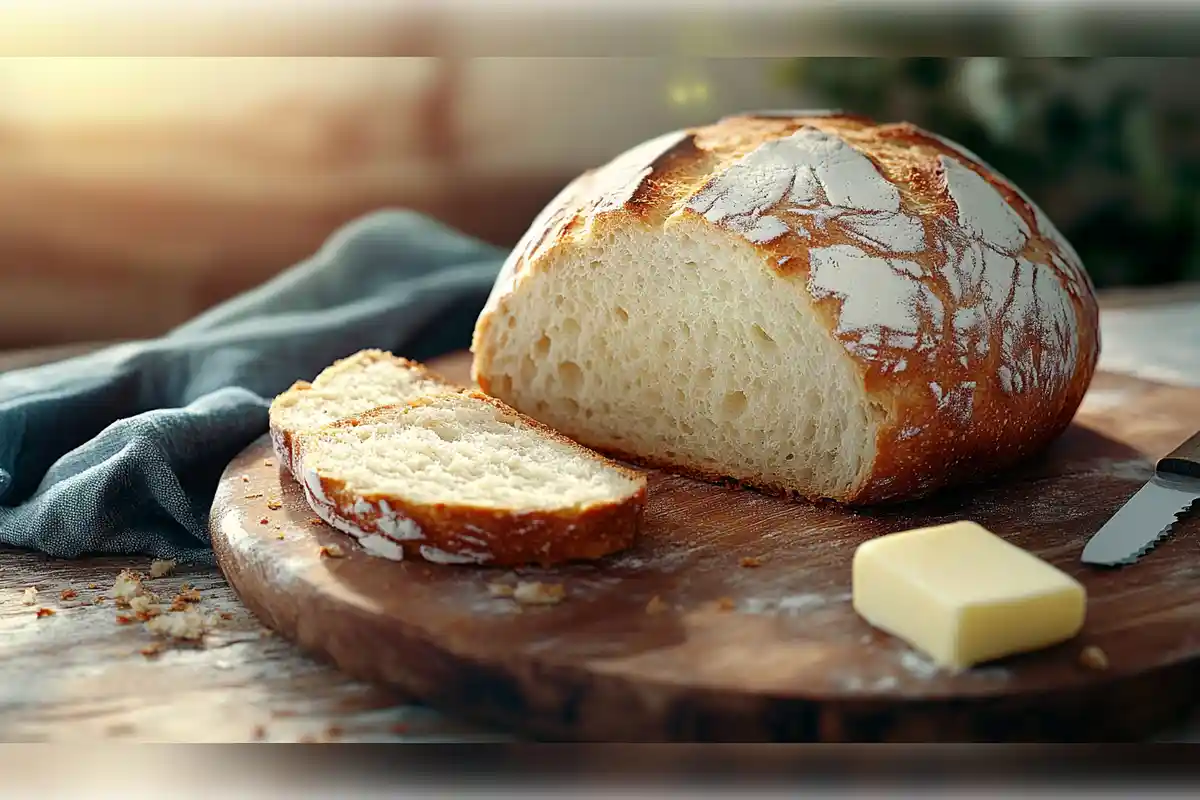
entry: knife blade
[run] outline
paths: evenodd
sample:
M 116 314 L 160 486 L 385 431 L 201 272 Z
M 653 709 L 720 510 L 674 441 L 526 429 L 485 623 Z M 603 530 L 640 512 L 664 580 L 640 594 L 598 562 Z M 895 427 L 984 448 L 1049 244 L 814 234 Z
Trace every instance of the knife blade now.
M 1134 563 L 1170 534 L 1172 528 L 1182 514 L 1186 513 L 1200 497 L 1200 431 L 1157 462 L 1154 475 L 1105 524 L 1087 543 L 1082 554 L 1082 561 L 1088 565 L 1117 567 Z

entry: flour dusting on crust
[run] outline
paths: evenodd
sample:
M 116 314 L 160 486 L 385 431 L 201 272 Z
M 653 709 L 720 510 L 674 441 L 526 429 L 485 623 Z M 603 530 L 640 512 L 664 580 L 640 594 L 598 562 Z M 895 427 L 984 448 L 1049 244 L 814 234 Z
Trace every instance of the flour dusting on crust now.
M 922 353 L 930 361 L 948 350 L 965 369 L 982 359 L 996 359 L 995 383 L 1006 394 L 1061 390 L 1073 377 L 1079 355 L 1074 302 L 1085 276 L 1074 252 L 1036 206 L 1014 190 L 1035 217 L 1038 232 L 1053 244 L 1036 262 L 1028 252 L 1034 231 L 1021 213 L 995 185 L 962 160 L 943 154 L 934 159 L 951 214 L 906 211 L 900 186 L 887 177 L 874 161 L 836 133 L 806 127 L 761 144 L 712 178 L 692 195 L 684 207 L 760 246 L 793 237 L 808 242 L 808 289 L 814 299 L 838 298 L 836 335 L 851 353 L 889 373 L 903 372 Z M 944 389 L 937 402 L 948 421 L 969 422 L 975 384 L 964 383 Z M 938 249 L 937 268 L 930 270 L 904 255 L 928 250 L 931 242 Z M 776 258 L 780 267 L 793 258 L 787 253 Z M 947 330 L 946 307 L 955 308 Z

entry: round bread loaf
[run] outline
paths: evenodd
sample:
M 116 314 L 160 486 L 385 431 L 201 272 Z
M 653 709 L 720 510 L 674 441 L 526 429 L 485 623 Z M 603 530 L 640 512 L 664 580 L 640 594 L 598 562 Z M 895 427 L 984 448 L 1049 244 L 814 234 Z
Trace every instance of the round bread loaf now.
M 475 379 L 486 392 L 588 446 L 643 464 L 809 498 L 863 504 L 908 499 L 1006 467 L 1044 446 L 1067 426 L 1091 381 L 1099 351 L 1098 312 L 1090 280 L 1072 247 L 1027 196 L 964 148 L 909 124 L 886 124 L 836 112 L 773 112 L 728 118 L 706 127 L 670 133 L 640 145 L 570 183 L 546 208 L 509 258 L 477 323 L 473 343 Z

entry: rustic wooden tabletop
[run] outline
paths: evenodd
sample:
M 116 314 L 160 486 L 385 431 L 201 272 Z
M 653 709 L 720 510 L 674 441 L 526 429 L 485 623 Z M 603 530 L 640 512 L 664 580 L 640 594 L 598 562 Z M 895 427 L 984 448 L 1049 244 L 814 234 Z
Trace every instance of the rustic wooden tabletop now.
M 395 693 L 347 679 L 332 668 L 312 660 L 262 627 L 244 608 L 215 568 L 181 567 L 172 574 L 146 582 L 158 596 L 173 597 L 188 585 L 199 592 L 199 606 L 221 620 L 201 646 L 173 646 L 157 652 L 142 624 L 120 624 L 124 613 L 110 599 L 115 578 L 123 568 L 149 572 L 150 559 L 133 557 L 54 560 L 35 553 L 0 549 L 0 741 L 96 740 L 198 742 L 289 741 L 441 741 L 464 742 L 500 741 L 512 738 L 507 732 L 483 730 L 420 706 Z M 1111 292 L 1102 297 L 1102 369 L 1169 383 L 1200 386 L 1200 285 L 1176 289 Z M 0 371 L 61 358 L 90 347 L 0 354 Z M 1191 725 L 1156 737 L 1162 741 L 1200 742 L 1199 713 Z M 39 617 L 22 596 L 30 585 L 39 588 L 37 606 L 53 609 L 54 615 Z

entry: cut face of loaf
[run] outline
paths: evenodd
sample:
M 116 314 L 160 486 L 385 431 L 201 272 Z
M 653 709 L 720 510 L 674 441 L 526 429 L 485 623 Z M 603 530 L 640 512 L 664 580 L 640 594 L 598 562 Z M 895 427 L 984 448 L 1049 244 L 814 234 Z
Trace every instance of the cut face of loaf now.
M 706 478 L 730 478 L 768 490 L 859 504 L 911 498 L 1004 467 L 1037 450 L 1066 427 L 1091 380 L 1100 347 L 1092 286 L 1073 249 L 1030 200 L 965 149 L 909 125 L 883 125 L 838 113 L 786 113 L 739 117 L 654 139 L 573 182 L 550 204 L 511 255 L 475 328 L 474 374 L 482 389 L 591 448 Z
M 361 540 L 388 540 L 409 555 L 436 562 L 506 566 L 597 559 L 632 545 L 642 516 L 646 493 L 645 477 L 590 451 L 480 392 L 427 395 L 406 406 L 382 407 L 304 435 L 301 483 L 311 506 L 328 524 Z
M 403 403 L 431 391 L 443 392 L 455 388 L 419 364 L 379 350 L 363 350 L 326 368 L 311 383 L 299 381 L 273 401 L 270 410 L 270 430 L 274 450 L 287 470 L 298 476 L 296 465 L 300 435 L 335 421 L 385 405 Z

